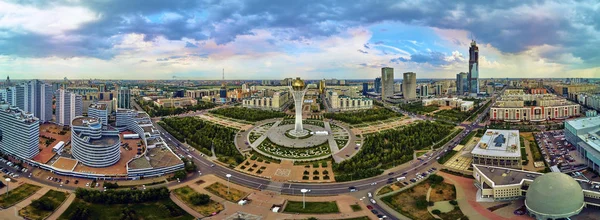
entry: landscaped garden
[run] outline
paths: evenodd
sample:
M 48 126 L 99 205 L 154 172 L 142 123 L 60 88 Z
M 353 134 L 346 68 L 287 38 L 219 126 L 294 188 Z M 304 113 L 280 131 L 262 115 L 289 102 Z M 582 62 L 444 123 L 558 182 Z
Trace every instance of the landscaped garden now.
M 448 184 L 443 182 L 443 177 L 433 174 L 428 177 L 428 179 L 412 187 L 391 195 L 380 198 L 385 203 L 396 211 L 412 219 L 436 219 L 428 212 L 428 207 L 433 206 L 437 202 L 448 202 L 454 207 L 450 212 L 436 214 L 444 219 L 462 219 L 464 216 L 456 204 L 456 191 L 454 185 Z M 427 200 L 427 193 L 431 187 L 429 200 Z
M 267 138 L 260 144 L 257 148 L 264 153 L 274 156 L 283 158 L 294 159 L 307 159 L 320 157 L 330 155 L 331 151 L 328 142 L 318 146 L 303 148 L 292 148 L 280 146 L 272 142 Z
M 236 107 L 231 107 L 229 108 L 221 108 L 209 111 L 210 113 L 224 116 L 230 118 L 254 122 L 274 118 L 281 118 L 287 115 L 286 114 L 278 111 L 264 110 L 250 108 Z
M 255 141 L 261 137 L 261 135 L 256 133 L 257 132 L 251 132 L 249 135 L 249 139 L 250 143 L 254 143 Z
M 166 118 L 159 122 L 159 125 L 169 132 L 173 136 L 180 141 L 186 143 L 207 155 L 212 155 L 211 149 L 213 146 L 217 157 L 220 161 L 235 166 L 244 161 L 245 157 L 239 152 L 234 143 L 234 137 L 237 131 L 235 129 L 229 128 L 206 121 L 200 119 L 196 117 L 169 117 L 171 118 Z
M 435 143 L 444 140 L 447 135 L 454 129 L 454 125 L 438 122 L 423 121 L 402 127 L 398 129 L 392 129 L 381 132 L 368 135 L 364 141 L 360 151 L 355 156 L 340 163 L 333 166 L 336 176 L 336 181 L 348 181 L 371 177 L 381 174 L 384 169 L 405 163 L 413 159 L 413 151 L 426 149 Z
M 177 198 L 178 198 L 188 205 L 188 206 L 204 216 L 209 216 L 213 214 L 213 213 L 217 213 L 224 210 L 224 206 L 221 204 L 212 200 L 211 200 L 209 196 L 205 194 L 201 194 L 197 192 L 188 186 L 187 186 L 173 190 L 173 192 Z
M 473 113 L 469 111 L 464 111 L 464 112 L 459 109 L 455 108 L 451 109 L 446 109 L 438 111 L 434 113 L 434 117 L 440 119 L 459 123 L 464 121 Z
M 206 190 L 220 197 L 232 202 L 236 203 L 240 200 L 244 198 L 248 193 L 242 191 L 235 188 L 229 188 L 229 192 L 227 186 L 222 184 L 218 182 L 215 182 L 209 186 L 205 187 Z
M 347 112 L 337 113 L 328 113 L 324 114 L 325 119 L 326 118 L 337 120 L 351 124 L 358 124 L 366 122 L 385 120 L 390 118 L 403 116 L 401 114 L 385 108 L 375 108 L 373 109 Z
M 105 192 L 80 188 L 76 189 L 76 198 L 67 209 L 59 218 L 64 220 L 71 219 L 87 219 L 91 220 L 110 219 L 134 219 L 157 220 L 167 219 L 176 220 L 188 220 L 194 218 L 169 199 L 169 190 L 165 187 L 159 188 L 149 188 L 145 190 L 109 190 Z
M 166 107 L 156 107 L 152 101 L 145 101 L 141 100 L 137 102 L 144 111 L 147 112 L 150 117 L 166 116 L 171 115 L 176 115 L 186 113 L 192 111 L 197 111 L 201 110 L 210 109 L 218 106 L 212 102 L 198 101 L 196 105 L 183 107 L 184 108 Z
M 45 219 L 53 213 L 62 203 L 66 199 L 68 195 L 67 193 L 54 190 L 49 190 L 48 192 L 38 199 L 31 202 L 31 204 L 19 210 L 19 215 L 27 219 L 31 219 L 40 220 Z
M 284 209 L 283 212 L 290 213 L 294 213 L 317 214 L 339 213 L 339 209 L 337 204 L 335 201 L 327 202 L 305 202 L 305 207 L 303 208 L 303 201 L 290 201 L 288 200 Z
M 25 183 L 9 191 L 8 194 L 2 193 L 2 195 L 0 195 L 0 207 L 5 209 L 12 206 L 21 201 L 36 193 L 41 187 L 39 186 Z

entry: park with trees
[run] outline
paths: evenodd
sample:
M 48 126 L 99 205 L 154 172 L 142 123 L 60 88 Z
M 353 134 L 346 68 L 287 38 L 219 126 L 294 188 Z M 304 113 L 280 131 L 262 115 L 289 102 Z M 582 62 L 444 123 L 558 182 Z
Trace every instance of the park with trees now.
M 188 106 L 180 108 L 170 107 L 162 107 L 155 106 L 152 101 L 146 101 L 140 100 L 137 102 L 143 110 L 148 113 L 148 115 L 152 117 L 156 117 L 182 114 L 194 111 L 209 109 L 216 107 L 217 105 L 213 103 L 200 100 L 199 99 L 196 105 Z
M 380 133 L 376 133 L 366 138 L 361 149 L 356 155 L 351 158 L 333 166 L 336 176 L 336 181 L 348 181 L 375 176 L 381 174 L 383 170 L 412 160 L 414 151 L 425 149 L 435 143 L 444 139 L 454 129 L 454 125 L 441 122 L 422 121 L 417 123 L 402 127 L 398 129 L 387 130 Z
M 234 142 L 234 137 L 236 133 L 236 129 L 229 128 L 206 121 L 200 119 L 195 117 L 169 117 L 158 123 L 162 127 L 178 140 L 186 143 L 198 150 L 207 155 L 212 155 L 211 147 L 212 149 L 214 146 L 214 151 L 218 159 L 222 162 L 234 165 L 236 165 L 244 161 L 245 157 L 236 149 Z
M 324 116 L 326 118 L 337 120 L 351 124 L 358 124 L 368 122 L 384 120 L 395 117 L 399 117 L 403 115 L 401 114 L 385 108 L 374 108 L 372 109 L 346 112 L 336 113 L 325 113 Z
M 224 116 L 230 118 L 248 121 L 254 122 L 274 118 L 282 118 L 287 115 L 283 112 L 268 110 L 263 110 L 250 108 L 240 107 L 231 107 L 229 108 L 222 108 L 216 109 L 209 111 L 210 113 Z

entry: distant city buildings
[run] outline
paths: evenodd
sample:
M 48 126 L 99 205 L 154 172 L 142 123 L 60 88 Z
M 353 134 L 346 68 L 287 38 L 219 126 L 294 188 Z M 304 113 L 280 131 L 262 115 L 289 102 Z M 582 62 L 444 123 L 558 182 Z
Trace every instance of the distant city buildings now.
M 69 126 L 72 119 L 83 114 L 83 105 L 82 96 L 65 90 L 60 88 L 56 93 L 56 101 L 55 105 L 56 107 L 55 111 L 56 117 L 56 123 L 60 125 Z
M 326 97 L 331 104 L 331 108 L 335 111 L 347 111 L 358 110 L 371 109 L 373 106 L 373 100 L 363 97 L 351 97 L 339 94 L 333 90 L 329 90 Z
M 35 117 L 32 113 L 25 112 L 18 108 L 13 106 L 12 107 L 5 103 L 1 103 L 0 106 L 0 150 L 6 154 L 29 159 L 33 158 L 39 151 L 39 139 L 40 129 L 39 131 L 40 124 L 39 119 Z
M 403 74 L 403 83 L 402 81 L 403 96 L 405 100 L 413 100 L 417 98 L 416 91 L 417 84 L 416 81 L 416 73 L 412 72 L 407 72 Z
M 181 108 L 189 106 L 192 106 L 197 104 L 197 100 L 189 97 L 184 97 L 182 98 L 174 98 L 158 99 L 154 101 L 154 105 L 158 107 L 171 108 Z
M 472 110 L 474 106 L 474 102 L 472 101 L 465 101 L 461 99 L 457 98 L 449 98 L 445 97 L 447 98 L 440 98 L 426 99 L 422 100 L 422 105 L 425 106 L 435 105 L 440 106 L 446 106 L 454 108 L 459 109 L 462 111 L 468 111 Z
M 374 84 L 374 92 L 380 94 L 382 90 L 381 89 L 381 79 L 382 78 L 378 77 L 376 79 L 375 77 Z
M 242 106 L 249 108 L 256 108 L 270 110 L 283 110 L 284 107 L 291 102 L 291 94 L 286 91 L 277 91 L 279 92 L 274 92 L 272 96 L 253 96 L 242 100 Z
M 473 164 L 503 167 L 521 169 L 522 165 L 521 160 L 520 139 L 518 130 L 500 130 L 488 129 L 481 138 L 480 140 L 471 152 L 473 159 Z
M 381 80 L 382 85 L 381 94 L 382 100 L 384 100 L 394 96 L 394 69 L 389 67 L 383 67 L 381 70 L 381 75 L 382 73 Z
M 561 97 L 551 94 L 534 94 L 526 93 L 521 89 L 507 89 L 490 109 L 490 120 L 495 121 L 506 121 L 510 122 L 527 121 L 542 121 L 560 119 L 565 119 L 578 116 L 581 114 L 580 106 Z
M 478 70 L 479 64 L 478 60 L 479 54 L 478 48 L 475 41 L 473 40 L 469 49 L 469 67 L 468 82 L 469 92 L 472 94 L 479 94 L 479 84 L 478 77 L 479 79 L 479 74 Z
M 363 82 L 362 85 L 362 95 L 365 96 L 368 94 L 369 88 L 369 84 L 367 82 Z

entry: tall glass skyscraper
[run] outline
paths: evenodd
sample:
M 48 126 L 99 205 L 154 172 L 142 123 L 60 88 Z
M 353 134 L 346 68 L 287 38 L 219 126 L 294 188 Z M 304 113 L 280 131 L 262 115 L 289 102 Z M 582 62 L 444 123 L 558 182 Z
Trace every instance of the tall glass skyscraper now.
M 469 49 L 469 66 L 468 83 L 469 93 L 479 94 L 479 84 L 478 80 L 479 76 L 478 71 L 478 55 L 479 53 L 478 48 L 475 41 L 473 40 Z
M 117 100 L 117 108 L 131 109 L 130 108 L 130 90 L 126 87 L 122 87 L 118 89 Z

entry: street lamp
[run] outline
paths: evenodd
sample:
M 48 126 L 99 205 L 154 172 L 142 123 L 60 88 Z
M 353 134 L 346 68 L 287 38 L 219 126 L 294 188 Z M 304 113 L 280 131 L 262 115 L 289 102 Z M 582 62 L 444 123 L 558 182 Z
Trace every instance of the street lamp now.
M 227 192 L 229 195 L 230 191 L 230 177 L 233 175 L 229 174 L 226 174 L 226 176 L 228 180 L 228 190 Z
M 300 190 L 303 195 L 303 210 L 305 207 L 305 193 L 306 193 L 310 190 L 304 189 L 302 189 Z
M 10 178 L 6 178 L 5 181 L 6 181 L 6 185 L 7 189 L 6 193 L 8 196 L 9 188 L 9 182 L 12 180 Z

